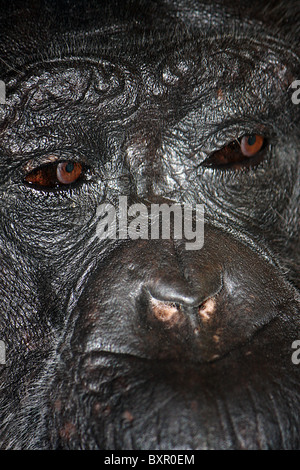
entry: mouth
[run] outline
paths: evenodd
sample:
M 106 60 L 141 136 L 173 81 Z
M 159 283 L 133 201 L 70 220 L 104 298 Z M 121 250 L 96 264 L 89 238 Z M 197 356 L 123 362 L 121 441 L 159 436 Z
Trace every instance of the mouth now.
M 288 347 L 280 337 L 280 318 L 276 318 L 256 332 L 250 340 L 233 348 L 221 357 L 202 363 L 188 361 L 184 358 L 161 359 L 144 357 L 120 348 L 112 350 L 96 350 L 77 358 L 76 390 L 70 390 L 70 384 L 76 381 L 70 375 L 71 368 L 67 367 L 62 374 L 55 375 L 63 382 L 51 386 L 51 401 L 56 403 L 52 418 L 62 431 L 60 436 L 55 436 L 53 445 L 60 448 L 79 445 L 83 448 L 128 449 L 233 449 L 285 447 L 294 446 L 296 437 L 290 424 L 282 417 L 278 417 L 281 423 L 280 433 L 273 428 L 277 413 L 291 406 L 297 407 L 297 392 L 286 397 L 285 390 L 295 390 L 298 380 L 289 363 Z M 281 349 L 278 358 L 274 356 L 274 344 Z M 75 430 L 70 437 L 63 431 L 67 429 Z M 295 412 L 295 425 L 298 419 Z
M 188 371 L 198 372 L 210 370 L 204 368 L 221 364 L 234 354 L 238 353 L 246 358 L 253 354 L 260 339 L 265 337 L 272 338 L 272 332 L 269 336 L 269 330 L 280 328 L 280 321 L 277 316 L 270 319 L 265 323 L 256 328 L 250 337 L 233 344 L 221 353 L 217 354 L 210 353 L 208 357 L 198 354 L 198 357 L 193 355 L 182 354 L 166 353 L 163 344 L 156 349 L 156 354 L 150 353 L 139 351 L 126 345 L 117 347 L 113 344 L 102 343 L 101 346 L 94 344 L 95 348 L 88 348 L 85 354 L 82 368 L 86 371 L 99 368 L 108 361 L 115 360 L 119 363 L 127 362 L 137 364 L 142 364 L 149 370 L 173 370 L 175 375 L 177 369 Z M 214 334 L 213 339 L 214 343 L 219 343 L 219 337 Z M 176 309 L 172 306 L 168 306 L 168 309 Z M 199 333 L 195 332 L 196 337 Z

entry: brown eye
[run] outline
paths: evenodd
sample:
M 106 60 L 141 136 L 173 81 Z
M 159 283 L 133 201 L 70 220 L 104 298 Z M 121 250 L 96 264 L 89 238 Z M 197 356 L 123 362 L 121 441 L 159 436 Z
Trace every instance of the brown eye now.
M 245 135 L 239 140 L 232 142 L 226 146 L 212 154 L 201 163 L 201 166 L 211 168 L 222 169 L 226 170 L 229 169 L 238 170 L 247 167 L 257 166 L 263 159 L 266 146 L 266 140 L 263 136 L 256 134 L 252 135 Z
M 243 154 L 247 157 L 251 157 L 258 153 L 261 149 L 263 145 L 264 141 L 264 138 L 260 135 L 251 135 L 249 136 L 244 136 L 241 140 L 241 150 Z
M 25 177 L 25 181 L 30 184 L 38 187 L 51 188 L 65 185 L 69 185 L 76 182 L 83 174 L 83 165 L 77 162 L 65 161 L 66 162 L 48 164 L 36 169 L 31 172 Z
M 78 179 L 82 172 L 82 166 L 80 163 L 76 162 L 62 162 L 64 163 L 59 163 L 57 166 L 57 178 L 59 182 L 65 184 L 69 184 L 74 183 Z

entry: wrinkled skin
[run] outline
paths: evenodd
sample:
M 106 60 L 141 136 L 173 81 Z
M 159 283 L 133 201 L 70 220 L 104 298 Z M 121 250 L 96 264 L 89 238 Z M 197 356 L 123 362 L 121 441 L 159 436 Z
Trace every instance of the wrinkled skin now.
M 13 449 L 298 449 L 300 445 L 299 379 L 300 367 L 292 363 L 292 342 L 300 338 L 299 301 L 299 191 L 300 107 L 292 103 L 291 83 L 300 77 L 299 2 L 286 2 L 218 2 L 186 0 L 90 2 L 1 2 L 1 28 L 0 77 L 7 85 L 7 104 L 0 107 L 0 331 L 7 350 L 7 366 L 0 366 L 0 448 Z M 168 202 L 205 204 L 205 238 L 202 250 L 186 251 L 184 240 L 99 240 L 96 236 L 98 205 L 105 201 L 115 203 L 121 194 L 132 203 Z M 214 152 L 246 134 L 261 134 L 269 141 L 263 159 L 257 165 L 227 170 L 200 165 Z M 24 179 L 31 171 L 49 161 L 82 161 L 87 171 L 77 184 L 47 189 L 28 184 Z

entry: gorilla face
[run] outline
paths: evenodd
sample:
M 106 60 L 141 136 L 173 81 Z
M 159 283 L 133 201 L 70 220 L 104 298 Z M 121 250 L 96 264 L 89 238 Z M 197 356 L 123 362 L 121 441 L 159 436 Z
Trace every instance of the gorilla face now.
M 10 2 L 4 10 L 0 75 L 6 86 L 6 104 L 0 107 L 0 218 L 0 338 L 6 345 L 7 363 L 0 367 L 1 446 L 5 449 L 299 449 L 299 370 L 291 359 L 293 341 L 299 339 L 299 191 L 300 107 L 292 102 L 292 84 L 299 76 L 299 24 L 292 22 L 300 8 L 298 2 L 272 2 L 262 11 L 260 3 L 222 1 L 92 2 Z M 203 204 L 205 208 L 204 243 L 202 249 L 186 250 L 186 239 L 98 238 L 99 206 L 107 202 L 116 207 L 120 196 L 126 196 L 129 204 Z

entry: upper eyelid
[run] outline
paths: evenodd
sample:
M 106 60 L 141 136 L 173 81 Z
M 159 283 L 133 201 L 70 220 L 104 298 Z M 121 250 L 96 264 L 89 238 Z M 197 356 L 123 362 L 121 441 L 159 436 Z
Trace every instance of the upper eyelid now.
M 82 159 L 70 154 L 66 153 L 60 154 L 51 153 L 41 157 L 37 157 L 28 161 L 22 165 L 22 170 L 24 174 L 28 174 L 36 170 L 41 168 L 52 164 L 57 165 L 60 163 L 68 161 L 80 163 L 86 167 L 90 166 L 86 163 L 86 159 Z
M 226 137 L 216 143 L 214 139 L 209 146 L 205 147 L 200 144 L 196 147 L 195 147 L 193 152 L 193 156 L 197 158 L 197 155 L 201 155 L 201 159 L 205 160 L 204 159 L 230 145 L 235 142 L 241 144 L 241 139 L 245 136 L 258 134 L 256 135 L 262 135 L 267 142 L 273 141 L 271 142 L 274 143 L 273 135 L 271 137 L 269 132 L 264 132 L 264 130 L 256 131 L 254 130 L 246 132 L 243 130 L 238 134 L 234 135 L 231 133 L 226 139 Z
M 49 157 L 44 157 L 41 161 L 35 160 L 31 160 L 25 164 L 22 168 L 25 174 L 27 174 L 31 173 L 31 172 L 49 164 L 57 164 L 61 161 L 60 158 L 54 155 L 50 155 Z
M 194 152 L 204 152 L 208 154 L 215 150 L 220 149 L 234 140 L 242 137 L 245 135 L 257 134 L 262 135 L 269 139 L 274 138 L 277 134 L 276 129 L 271 122 L 263 122 L 263 119 L 260 119 L 259 115 L 255 117 L 240 116 L 225 118 L 219 122 L 209 122 L 209 125 L 201 123 L 201 132 L 199 131 L 200 125 L 198 124 L 197 115 L 188 115 L 178 122 L 175 128 L 169 130 L 168 135 L 172 135 L 173 130 L 177 133 L 178 130 L 183 136 L 188 134 L 190 143 L 192 143 Z

